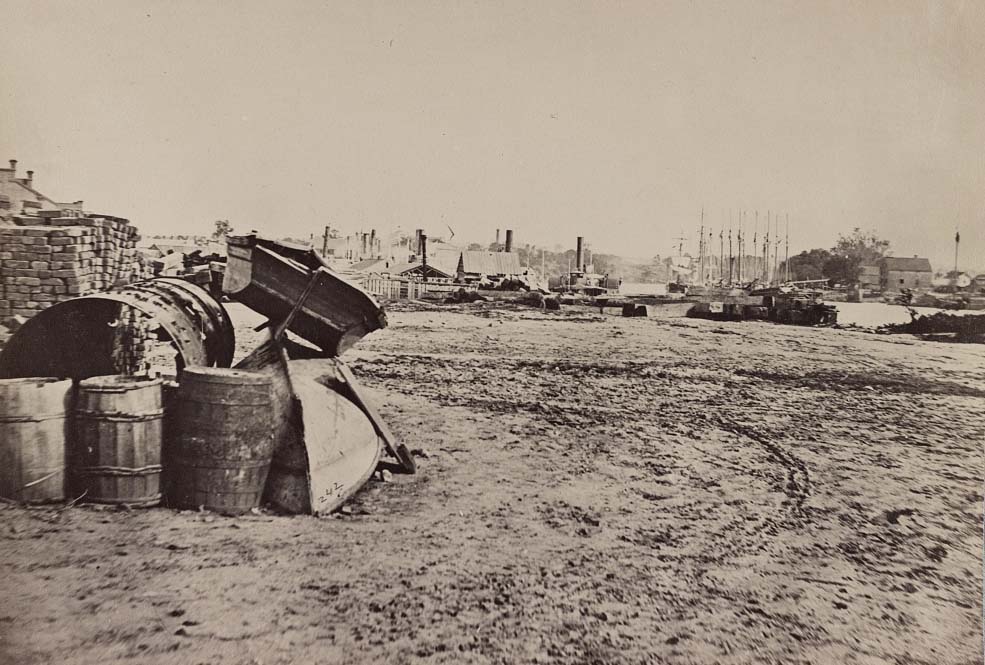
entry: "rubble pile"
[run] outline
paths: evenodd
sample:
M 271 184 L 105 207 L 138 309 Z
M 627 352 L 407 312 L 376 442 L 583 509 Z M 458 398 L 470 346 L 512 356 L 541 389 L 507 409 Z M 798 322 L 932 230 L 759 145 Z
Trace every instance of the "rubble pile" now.
M 60 218 L 37 218 L 37 224 L 21 226 L 0 226 L 0 319 L 15 316 L 29 317 L 55 303 L 134 281 L 139 275 L 136 255 L 137 229 L 126 220 L 113 217 L 87 216 Z

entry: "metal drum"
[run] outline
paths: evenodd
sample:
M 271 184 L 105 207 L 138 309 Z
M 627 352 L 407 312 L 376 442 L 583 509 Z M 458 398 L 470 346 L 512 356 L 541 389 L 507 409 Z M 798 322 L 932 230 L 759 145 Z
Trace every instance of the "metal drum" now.
M 162 393 L 162 380 L 127 376 L 99 376 L 79 382 L 75 418 L 75 436 L 70 446 L 70 469 L 74 481 L 73 492 L 85 493 L 85 500 L 90 502 L 139 506 L 155 506 L 161 501 Z
M 65 454 L 67 421 L 66 414 L 70 411 L 73 391 L 72 381 L 53 378 L 0 379 L 0 496 L 9 499 L 28 502 L 62 501 L 65 496 Z
M 169 413 L 168 431 L 175 437 L 167 444 L 168 505 L 178 508 L 204 508 L 226 514 L 241 514 L 259 505 L 274 448 L 271 411 L 272 393 L 271 379 L 267 374 L 239 369 L 188 367 L 182 372 L 176 401 Z

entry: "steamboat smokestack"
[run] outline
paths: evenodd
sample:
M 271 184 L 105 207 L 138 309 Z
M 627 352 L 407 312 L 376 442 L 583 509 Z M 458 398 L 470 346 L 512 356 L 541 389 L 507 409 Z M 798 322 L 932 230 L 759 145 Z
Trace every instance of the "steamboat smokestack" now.
M 576 270 L 581 273 L 583 270 L 584 253 L 583 250 L 583 237 L 577 237 L 576 248 Z
M 505 247 L 504 251 L 508 253 L 512 251 L 513 245 L 513 232 L 511 229 L 507 229 L 505 233 Z

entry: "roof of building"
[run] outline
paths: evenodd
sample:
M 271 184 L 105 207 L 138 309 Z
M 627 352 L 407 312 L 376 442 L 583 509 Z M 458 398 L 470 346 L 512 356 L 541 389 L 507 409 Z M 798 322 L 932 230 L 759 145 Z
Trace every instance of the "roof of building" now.
M 393 275 L 401 275 L 420 271 L 422 264 L 418 262 L 395 264 L 385 271 Z M 428 276 L 442 276 L 448 278 L 455 276 L 438 267 L 428 263 Z
M 385 259 L 373 258 L 371 259 L 365 259 L 352 264 L 346 268 L 350 271 L 361 272 L 369 272 L 379 270 L 386 267 L 386 263 Z
M 474 273 L 482 275 L 517 275 L 523 273 L 518 254 L 511 252 L 465 251 L 461 253 L 461 265 L 464 273 Z
M 11 182 L 15 183 L 32 194 L 40 201 L 46 202 L 54 206 L 58 205 L 57 203 L 20 179 L 12 179 Z
M 428 247 L 428 264 L 438 267 L 441 271 L 452 275 L 456 274 L 462 250 L 447 244 L 444 244 L 437 247 Z
M 886 270 L 909 272 L 933 272 L 929 260 L 930 259 L 915 257 L 910 258 L 906 257 L 887 257 L 883 259 Z

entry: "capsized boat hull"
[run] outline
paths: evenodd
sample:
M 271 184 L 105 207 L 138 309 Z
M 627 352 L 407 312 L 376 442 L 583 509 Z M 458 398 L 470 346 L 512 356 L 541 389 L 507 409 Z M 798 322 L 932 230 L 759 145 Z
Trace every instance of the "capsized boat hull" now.
M 317 515 L 333 512 L 369 480 L 377 466 L 381 453 L 380 439 L 370 420 L 356 405 L 332 387 L 335 382 L 335 371 L 330 360 L 299 360 L 288 362 L 292 385 L 299 407 L 304 439 L 304 448 L 307 458 L 307 482 L 311 513 Z M 300 486 L 300 476 L 295 471 L 277 474 L 271 494 L 288 491 Z
M 331 359 L 289 360 L 281 345 L 269 340 L 238 364 L 239 368 L 263 371 L 272 378 L 272 424 L 275 448 L 264 491 L 264 501 L 285 512 L 297 514 L 325 514 L 333 511 L 365 484 L 376 468 L 381 454 L 380 439 L 374 427 L 362 410 L 337 390 L 342 386 L 337 377 L 335 361 Z
M 227 266 L 223 282 L 223 293 L 246 305 L 274 322 L 283 320 L 301 297 L 313 276 L 318 275 L 319 281 L 289 326 L 289 330 L 319 347 L 328 356 L 339 355 L 368 333 L 387 326 L 385 314 L 372 295 L 330 270 L 310 248 L 262 238 L 252 235 L 228 237 Z

